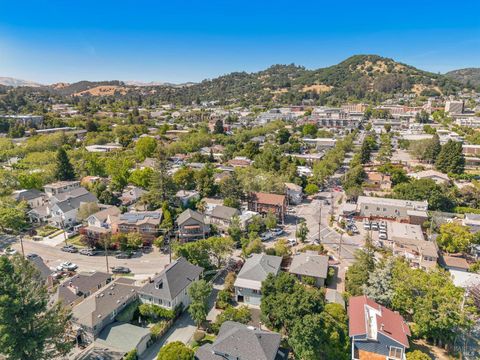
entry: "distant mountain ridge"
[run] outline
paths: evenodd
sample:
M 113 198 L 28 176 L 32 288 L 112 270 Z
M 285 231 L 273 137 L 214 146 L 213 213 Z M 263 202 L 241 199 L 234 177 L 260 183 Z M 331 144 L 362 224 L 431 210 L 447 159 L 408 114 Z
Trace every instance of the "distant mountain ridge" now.
M 480 86 L 480 68 L 463 68 L 465 69 L 460 69 L 451 71 L 444 74 L 448 77 L 460 82 L 464 84 L 467 84 L 478 87 Z
M 114 81 L 82 81 L 71 84 L 64 83 L 47 86 L 42 89 L 61 96 L 87 97 L 148 98 L 153 101 L 171 102 L 186 104 L 203 101 L 217 101 L 221 104 L 236 103 L 250 104 L 285 103 L 299 103 L 308 100 L 321 104 L 339 104 L 346 101 L 358 100 L 376 102 L 392 97 L 396 93 L 414 93 L 425 96 L 446 95 L 454 94 L 467 85 L 449 76 L 428 72 L 394 60 L 376 55 L 355 55 L 333 66 L 311 70 L 294 64 L 286 65 L 274 65 L 264 70 L 250 73 L 244 72 L 234 72 L 197 83 L 175 84 L 153 82 L 149 83 Z
M 39 87 L 44 85 L 38 83 L 26 80 L 18 79 L 10 77 L 0 77 L 0 85 L 15 87 L 27 86 L 28 87 Z

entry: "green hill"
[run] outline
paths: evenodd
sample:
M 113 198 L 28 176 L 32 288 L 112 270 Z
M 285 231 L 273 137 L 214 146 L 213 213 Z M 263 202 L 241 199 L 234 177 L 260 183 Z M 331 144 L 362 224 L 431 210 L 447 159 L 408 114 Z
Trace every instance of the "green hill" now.
M 466 85 L 472 85 L 470 86 L 480 87 L 480 68 L 467 68 L 451 71 L 445 74 L 448 77 L 462 83 Z

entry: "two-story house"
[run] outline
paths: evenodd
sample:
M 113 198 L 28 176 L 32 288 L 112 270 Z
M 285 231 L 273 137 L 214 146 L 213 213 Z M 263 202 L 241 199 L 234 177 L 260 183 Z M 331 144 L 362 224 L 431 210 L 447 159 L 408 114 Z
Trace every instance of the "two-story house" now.
M 255 192 L 257 193 L 250 193 L 248 197 L 248 210 L 257 212 L 263 215 L 265 215 L 270 212 L 275 214 L 278 220 L 283 224 L 285 219 L 287 204 L 287 200 L 285 195 L 265 193 Z
M 260 305 L 262 295 L 261 290 L 262 283 L 267 277 L 271 273 L 275 275 L 279 273 L 282 261 L 282 257 L 263 254 L 253 254 L 248 258 L 247 258 L 234 283 L 235 289 L 235 297 L 238 302 L 256 306 Z
M 161 209 L 155 211 L 133 212 L 129 212 L 119 215 L 118 217 L 112 218 L 112 233 L 116 233 L 118 232 L 127 234 L 133 232 L 139 233 L 145 243 L 150 243 L 159 235 L 161 222 L 163 217 L 163 214 Z
M 48 200 L 52 203 L 49 207 L 50 217 L 48 221 L 53 225 L 59 227 L 66 227 L 71 226 L 77 223 L 77 214 L 82 204 L 89 203 L 97 203 L 99 199 L 94 195 L 83 188 L 78 188 L 70 192 L 58 194 Z
M 13 199 L 19 202 L 21 201 L 25 201 L 31 209 L 37 208 L 43 206 L 47 199 L 47 195 L 45 193 L 35 189 L 29 189 L 27 190 L 22 190 L 14 191 L 12 195 Z
M 178 235 L 181 241 L 189 241 L 196 240 L 207 237 L 210 232 L 210 225 L 206 218 L 203 214 L 196 211 L 189 209 L 187 209 L 179 215 L 176 222 L 178 229 Z
M 81 302 L 72 308 L 72 317 L 71 321 L 79 342 L 84 342 L 89 343 L 96 339 L 102 330 L 109 324 L 115 321 L 116 316 L 128 305 L 138 298 L 137 289 L 133 279 L 120 278 L 108 284 L 89 296 Z
M 73 180 L 75 181 L 61 181 L 45 185 L 44 190 L 48 197 L 52 197 L 57 195 L 63 193 L 69 192 L 80 187 L 80 181 L 79 181 Z
M 172 310 L 180 304 L 185 308 L 189 305 L 191 300 L 188 291 L 192 283 L 199 280 L 203 272 L 203 268 L 192 264 L 182 257 L 169 264 L 159 275 L 149 279 L 147 283 L 138 291 L 141 302 L 153 304 Z
M 408 337 L 411 336 L 410 330 L 407 324 L 401 315 L 377 303 L 365 296 L 356 296 L 349 299 L 348 311 L 349 323 L 349 335 L 351 339 L 352 360 L 359 360 L 381 359 L 390 360 L 406 360 L 405 352 L 409 347 L 409 341 Z
M 221 231 L 226 231 L 231 224 L 233 216 L 239 216 L 240 212 L 238 209 L 221 205 L 217 205 L 219 206 L 214 207 L 211 211 L 206 213 L 206 215 L 210 223 L 216 225 Z
M 121 212 L 119 208 L 115 206 L 110 206 L 108 207 L 88 216 L 86 220 L 87 225 L 80 229 L 81 234 L 86 237 L 87 242 L 91 244 L 95 244 L 103 240 L 111 235 L 112 222 L 117 219 Z
M 324 255 L 319 255 L 318 252 L 312 251 L 308 251 L 304 253 L 302 252 L 297 254 L 292 257 L 292 261 L 290 265 L 289 272 L 297 277 L 300 281 L 307 282 L 306 278 L 312 278 L 314 282 L 315 286 L 319 287 L 324 286 L 327 278 L 328 272 L 328 257 Z

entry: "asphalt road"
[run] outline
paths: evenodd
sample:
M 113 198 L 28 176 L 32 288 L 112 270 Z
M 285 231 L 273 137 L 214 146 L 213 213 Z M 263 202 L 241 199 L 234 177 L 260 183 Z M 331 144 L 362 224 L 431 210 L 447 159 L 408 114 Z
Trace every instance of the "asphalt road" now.
M 102 255 L 91 256 L 87 256 L 76 253 L 69 253 L 61 251 L 61 245 L 55 247 L 50 245 L 39 243 L 32 240 L 23 240 L 25 254 L 34 253 L 40 256 L 48 267 L 54 268 L 65 261 L 70 261 L 78 265 L 78 271 L 106 271 L 106 257 Z M 108 256 L 109 267 L 116 266 L 125 266 L 131 269 L 132 273 L 139 276 L 140 278 L 149 276 L 159 272 L 169 263 L 169 256 L 159 252 L 156 248 L 151 253 L 145 254 L 129 259 L 117 259 L 113 256 Z M 19 240 L 11 246 L 21 253 L 21 248 Z

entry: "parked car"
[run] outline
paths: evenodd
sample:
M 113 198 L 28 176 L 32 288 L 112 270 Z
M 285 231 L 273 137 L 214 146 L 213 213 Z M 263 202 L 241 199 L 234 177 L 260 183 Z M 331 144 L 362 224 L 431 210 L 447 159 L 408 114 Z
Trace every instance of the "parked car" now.
M 15 255 L 17 252 L 18 251 L 12 248 L 9 247 L 5 249 L 4 254 L 8 256 Z
M 61 248 L 62 251 L 70 253 L 74 253 L 78 252 L 78 248 L 72 245 L 66 245 Z
M 31 260 L 32 259 L 37 258 L 38 256 L 38 255 L 34 253 L 30 253 L 26 255 L 26 258 Z
M 278 236 L 282 235 L 284 233 L 283 229 L 279 228 L 273 228 L 275 229 L 271 229 L 270 231 L 273 235 Z
M 358 229 L 356 225 L 352 225 L 348 228 L 354 233 L 358 233 L 357 234 L 359 233 Z
M 387 240 L 387 238 L 388 238 L 386 233 L 381 232 L 380 234 L 379 232 L 379 239 L 383 240 Z
M 287 243 L 289 246 L 293 246 L 297 245 L 297 240 L 294 238 L 289 238 L 288 240 L 287 238 Z
M 115 255 L 115 258 L 120 259 L 130 259 L 133 255 L 137 254 L 134 252 L 128 251 L 126 252 L 121 252 Z
M 94 256 L 96 254 L 96 250 L 93 248 L 84 248 L 86 249 L 81 249 L 79 252 L 80 254 L 88 256 Z
M 53 279 L 60 279 L 64 274 L 64 272 L 62 271 L 56 271 L 51 274 L 51 275 Z
M 65 270 L 72 271 L 76 270 L 78 267 L 77 265 L 71 262 L 67 261 L 65 262 L 64 262 L 55 268 L 57 269 L 55 270 L 60 271 Z
M 364 219 L 363 223 L 363 227 L 365 230 L 369 230 L 371 229 L 371 225 L 368 219 Z
M 372 222 L 371 225 L 371 230 L 376 231 L 380 230 L 379 229 L 378 223 L 376 222 Z
M 131 272 L 131 270 L 127 267 L 120 266 L 116 266 L 111 268 L 112 269 L 112 273 L 117 274 L 127 274 Z
M 274 237 L 272 233 L 268 231 L 264 233 L 260 236 L 261 241 L 266 241 L 270 240 Z
M 153 247 L 151 246 L 143 246 L 142 248 L 142 252 L 146 254 L 147 253 L 151 253 L 153 251 Z

